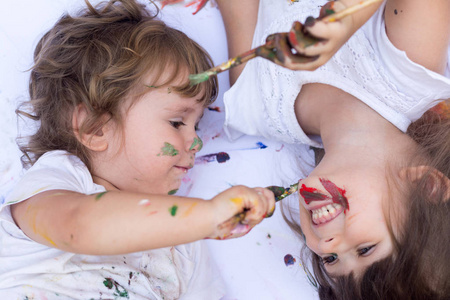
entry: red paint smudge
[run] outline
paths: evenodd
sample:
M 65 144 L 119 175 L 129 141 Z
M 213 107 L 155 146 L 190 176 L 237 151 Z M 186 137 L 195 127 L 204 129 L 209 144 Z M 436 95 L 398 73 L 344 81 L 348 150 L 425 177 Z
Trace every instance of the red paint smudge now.
M 210 106 L 209 105 L 208 110 L 212 111 L 221 112 L 221 111 L 220 107 L 214 106 Z
M 307 205 L 312 201 L 320 201 L 325 200 L 330 198 L 326 195 L 322 193 L 320 193 L 317 189 L 310 187 L 306 187 L 303 183 L 300 190 L 299 189 L 300 194 L 304 199 L 304 200 Z
M 284 147 L 284 144 L 282 144 L 280 149 L 277 149 L 276 152 L 280 152 Z
M 341 204 L 344 208 L 344 213 L 346 213 L 346 211 L 350 209 L 349 205 L 348 200 L 345 196 L 346 191 L 345 190 L 338 187 L 332 182 L 326 179 L 320 178 L 319 180 L 327 191 L 329 192 L 332 197 L 333 203 Z

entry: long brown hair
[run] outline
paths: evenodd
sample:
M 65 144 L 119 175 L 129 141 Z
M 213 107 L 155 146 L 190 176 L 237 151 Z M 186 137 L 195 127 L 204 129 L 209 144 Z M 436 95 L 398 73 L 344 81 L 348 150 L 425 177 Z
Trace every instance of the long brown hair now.
M 120 125 L 122 120 L 120 108 L 127 96 L 138 94 L 160 86 L 169 86 L 169 91 L 188 97 L 198 97 L 205 107 L 216 99 L 218 92 L 217 78 L 213 77 L 204 83 L 194 86 L 189 84 L 188 80 L 176 86 L 170 86 L 179 81 L 180 74 L 191 74 L 201 72 L 213 66 L 212 59 L 199 45 L 180 31 L 169 27 L 157 18 L 158 8 L 153 15 L 142 5 L 133 0 L 112 1 L 104 1 L 94 7 L 86 0 L 87 8 L 72 16 L 68 14 L 63 15 L 56 23 L 40 40 L 35 50 L 29 85 L 30 101 L 26 102 L 17 110 L 17 114 L 37 120 L 39 125 L 36 133 L 23 142 L 18 143 L 23 154 L 22 161 L 25 167 L 31 165 L 43 154 L 52 150 L 64 150 L 77 156 L 91 169 L 89 151 L 77 140 L 72 127 L 72 113 L 79 104 L 84 105 L 89 115 L 80 128 L 80 134 L 84 132 L 95 132 L 106 123 L 104 116 Z M 142 78 L 150 73 L 156 82 L 142 82 Z
M 320 257 L 310 250 L 304 245 L 301 256 L 304 265 L 311 266 L 313 275 L 320 299 L 400 299 L 435 299 L 439 300 L 450 299 L 450 205 L 448 179 L 450 175 L 450 116 L 448 108 L 444 104 L 441 108 L 428 111 L 418 120 L 409 127 L 407 134 L 421 146 L 419 152 L 409 165 L 416 166 L 419 159 L 421 164 L 425 162 L 430 171 L 418 179 L 409 178 L 401 184 L 401 190 L 406 191 L 406 217 L 394 236 L 392 225 L 389 225 L 394 246 L 394 252 L 389 256 L 373 264 L 358 278 L 352 273 L 345 275 L 331 278 L 327 273 Z M 295 220 L 299 218 L 297 212 L 284 210 L 284 216 L 289 225 L 298 235 L 302 236 L 301 228 Z M 443 174 L 446 178 L 437 179 L 433 172 L 433 168 Z

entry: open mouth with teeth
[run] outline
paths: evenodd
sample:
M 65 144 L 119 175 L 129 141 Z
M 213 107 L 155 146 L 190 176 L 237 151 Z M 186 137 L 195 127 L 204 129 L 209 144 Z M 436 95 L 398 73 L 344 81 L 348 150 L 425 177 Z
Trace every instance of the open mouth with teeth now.
M 332 203 L 310 211 L 313 224 L 318 225 L 326 223 L 334 219 L 335 218 L 344 211 L 344 209 L 342 205 L 334 203 Z
M 330 180 L 319 178 L 320 182 L 327 191 L 329 195 L 319 192 L 316 188 L 307 187 L 303 184 L 300 190 L 300 195 L 303 197 L 306 204 L 309 205 L 311 202 L 316 201 L 332 200 L 332 203 L 326 204 L 317 208 L 310 210 L 312 220 L 313 224 L 318 225 L 326 223 L 337 217 L 342 212 L 346 213 L 346 211 L 350 209 L 349 205 L 348 200 L 345 195 L 345 190 L 338 187 L 332 182 Z

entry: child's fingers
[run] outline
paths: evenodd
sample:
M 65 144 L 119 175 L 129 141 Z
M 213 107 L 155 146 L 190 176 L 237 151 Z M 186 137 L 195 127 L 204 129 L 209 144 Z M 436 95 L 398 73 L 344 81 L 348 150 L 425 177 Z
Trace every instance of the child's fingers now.
M 288 33 L 278 33 L 272 35 L 268 37 L 274 44 L 273 49 L 266 49 L 264 48 L 257 51 L 257 55 L 261 57 L 265 58 L 277 64 L 290 69 L 295 70 L 304 70 L 303 64 L 315 61 L 318 57 L 311 57 L 305 56 L 293 50 L 288 40 Z
M 246 213 L 244 219 L 241 223 L 246 224 L 253 226 L 261 222 L 263 218 L 270 214 L 274 211 L 275 207 L 275 200 L 273 192 L 267 189 L 263 188 L 255 188 L 253 192 L 255 193 L 249 197 L 250 202 L 250 206 L 246 208 Z
M 341 36 L 343 32 L 345 32 L 347 29 L 342 21 L 338 21 L 331 23 L 326 23 L 321 21 L 317 21 L 311 26 L 312 25 L 309 26 L 305 25 L 305 30 L 311 35 L 317 38 L 321 39 L 325 39 L 327 40 Z

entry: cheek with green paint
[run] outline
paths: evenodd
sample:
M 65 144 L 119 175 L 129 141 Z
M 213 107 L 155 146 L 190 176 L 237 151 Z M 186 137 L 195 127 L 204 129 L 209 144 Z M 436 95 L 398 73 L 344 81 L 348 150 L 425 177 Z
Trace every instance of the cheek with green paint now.
M 165 146 L 161 148 L 161 152 L 156 156 L 174 156 L 178 155 L 179 151 L 178 150 L 174 148 L 174 146 L 169 143 L 165 142 L 164 145 Z
M 197 151 L 200 151 L 201 150 L 203 146 L 203 142 L 202 141 L 199 137 L 195 137 L 193 142 L 190 148 L 189 149 L 189 150 L 193 150 L 194 148 L 198 146 Z

